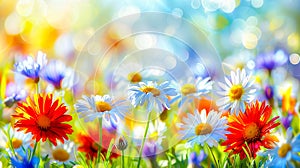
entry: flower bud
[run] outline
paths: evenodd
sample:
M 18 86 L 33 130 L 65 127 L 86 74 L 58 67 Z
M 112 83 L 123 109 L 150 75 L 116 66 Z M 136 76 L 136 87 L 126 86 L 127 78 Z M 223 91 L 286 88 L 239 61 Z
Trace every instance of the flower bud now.
M 116 146 L 118 150 L 122 151 L 126 149 L 128 145 L 128 144 L 127 140 L 122 136 L 120 136 L 117 141 Z
M 266 86 L 264 90 L 265 95 L 268 100 L 272 99 L 274 94 L 274 90 L 272 86 Z
M 14 97 L 15 96 L 12 96 L 5 98 L 4 101 L 5 106 L 9 108 L 13 106 L 14 105 L 16 101 Z

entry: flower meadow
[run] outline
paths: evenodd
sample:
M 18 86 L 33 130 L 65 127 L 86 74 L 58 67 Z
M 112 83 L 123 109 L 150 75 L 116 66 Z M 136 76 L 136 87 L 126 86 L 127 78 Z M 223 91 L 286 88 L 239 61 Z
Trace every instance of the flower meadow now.
M 0 167 L 33 168 L 43 167 L 60 168 L 103 168 L 182 167 L 195 168 L 206 167 L 221 168 L 250 167 L 281 168 L 300 167 L 300 83 L 299 73 L 300 61 L 299 6 L 298 0 L 280 1 L 253 0 L 227 1 L 198 0 L 169 2 L 159 0 L 127 1 L 116 3 L 105 0 L 73 1 L 13 0 L 15 1 L 0 1 L 0 47 Z

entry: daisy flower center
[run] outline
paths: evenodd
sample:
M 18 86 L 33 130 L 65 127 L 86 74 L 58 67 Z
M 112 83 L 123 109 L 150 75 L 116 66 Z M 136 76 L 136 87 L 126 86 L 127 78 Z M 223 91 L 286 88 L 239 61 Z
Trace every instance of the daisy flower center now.
M 46 115 L 42 115 L 38 117 L 37 122 L 38 126 L 42 129 L 46 129 L 50 127 L 50 125 L 51 121 L 50 121 L 49 117 L 46 116 Z
M 283 144 L 278 150 L 278 155 L 282 158 L 284 158 L 287 154 L 292 148 L 290 144 Z
M 158 135 L 158 131 L 153 131 L 155 132 L 151 133 L 149 137 L 151 138 L 149 139 L 157 140 L 159 133 Z
M 184 84 L 181 88 L 181 93 L 186 96 L 186 95 L 194 93 L 196 93 L 197 90 L 195 85 L 190 83 L 186 84 Z
M 142 88 L 141 87 L 141 91 L 147 94 L 148 93 L 152 93 L 154 97 L 161 95 L 160 94 L 160 90 L 156 88 L 155 88 L 152 86 L 147 86 Z
M 198 135 L 205 135 L 211 133 L 213 129 L 211 125 L 206 123 L 202 123 L 198 124 L 195 128 L 195 134 Z
M 61 162 L 64 162 L 68 160 L 70 156 L 68 152 L 65 150 L 61 148 L 57 148 L 59 149 L 55 149 L 52 153 L 54 159 Z
M 258 126 L 254 123 L 250 123 L 252 124 L 247 125 L 244 131 L 243 135 L 244 137 L 247 142 L 252 141 L 259 137 L 259 130 Z
M 98 112 L 101 112 L 110 111 L 112 108 L 110 104 L 106 102 L 102 101 L 98 101 L 97 103 L 96 101 L 96 108 Z
M 240 85 L 234 85 L 230 88 L 229 92 L 229 96 L 231 100 L 240 100 L 240 99 L 242 96 L 244 92 L 244 90 L 242 86 L 243 85 L 238 84 Z
M 23 142 L 22 140 L 15 138 L 13 138 L 12 141 L 12 147 L 15 149 L 20 148 Z
M 133 83 L 137 83 L 142 81 L 142 77 L 140 73 L 136 72 L 132 72 L 128 74 L 128 80 Z

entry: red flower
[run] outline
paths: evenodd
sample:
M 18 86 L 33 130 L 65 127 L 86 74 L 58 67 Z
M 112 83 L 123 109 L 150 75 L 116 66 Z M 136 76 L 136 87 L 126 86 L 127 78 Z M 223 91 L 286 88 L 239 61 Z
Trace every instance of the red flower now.
M 231 133 L 226 135 L 228 139 L 221 144 L 227 147 L 224 151 L 233 151 L 233 154 L 239 154 L 241 159 L 243 159 L 247 156 L 243 149 L 244 148 L 250 156 L 250 157 L 255 158 L 257 152 L 260 148 L 262 146 L 269 149 L 272 148 L 275 142 L 278 142 L 278 139 L 274 136 L 270 134 L 270 131 L 279 125 L 280 123 L 274 121 L 280 117 L 278 116 L 273 118 L 269 120 L 272 112 L 272 108 L 268 105 L 265 104 L 265 102 L 261 103 L 257 101 L 246 106 L 245 113 L 240 112 L 238 116 L 234 115 L 230 115 L 228 118 L 228 129 L 226 130 Z M 247 147 L 246 143 L 248 144 L 249 148 Z
M 78 146 L 78 151 L 80 151 L 86 153 L 86 155 L 87 159 L 91 160 L 95 158 L 97 158 L 98 147 L 99 149 L 98 145 L 90 136 L 82 134 L 79 134 L 77 138 L 79 139 L 77 139 L 80 144 L 79 148 Z
M 78 151 L 84 152 L 86 155 L 87 159 L 92 160 L 96 158 L 97 158 L 97 154 L 99 149 L 98 141 L 99 143 L 99 132 L 97 128 L 97 130 L 93 130 L 89 129 L 89 135 L 82 134 L 80 133 L 77 138 L 77 142 L 80 143 L 80 146 L 78 147 Z M 115 135 L 110 133 L 107 130 L 103 129 L 102 130 L 102 144 L 101 153 L 105 156 L 107 152 L 108 147 L 109 149 L 110 142 L 114 137 L 115 139 Z M 110 157 L 111 158 L 115 158 L 119 156 L 116 152 L 115 150 L 116 150 L 114 146 Z
M 61 104 L 57 98 L 53 103 L 53 95 L 51 94 L 44 95 L 40 94 L 34 94 L 34 100 L 27 96 L 26 102 L 22 103 L 18 103 L 18 107 L 16 109 L 16 114 L 12 115 L 17 121 L 14 125 L 17 131 L 25 131 L 25 133 L 32 133 L 33 137 L 37 142 L 41 140 L 43 141 L 49 140 L 52 144 L 57 145 L 56 140 L 58 140 L 64 143 L 64 139 L 68 140 L 67 134 L 73 133 L 72 126 L 62 122 L 66 122 L 72 120 L 72 116 L 65 114 L 67 111 L 67 109 L 62 102 Z

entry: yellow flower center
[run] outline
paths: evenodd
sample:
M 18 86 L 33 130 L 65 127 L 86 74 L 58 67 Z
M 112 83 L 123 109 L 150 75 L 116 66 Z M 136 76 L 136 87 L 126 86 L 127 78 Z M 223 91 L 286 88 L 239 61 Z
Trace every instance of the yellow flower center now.
M 230 99 L 233 100 L 239 100 L 242 96 L 244 92 L 244 90 L 242 86 L 243 85 L 238 84 L 240 85 L 234 85 L 230 88 L 229 95 Z
M 181 93 L 185 96 L 189 94 L 196 93 L 197 89 L 195 85 L 190 83 L 186 83 L 188 84 L 184 84 L 181 88 Z
M 147 86 L 142 88 L 141 87 L 141 91 L 145 93 L 150 93 L 150 91 L 153 95 L 155 97 L 160 95 L 160 90 L 156 88 L 155 88 L 152 86 Z
M 259 127 L 254 123 L 250 123 L 252 124 L 247 125 L 244 131 L 243 136 L 246 141 L 249 142 L 256 140 L 259 136 L 260 132 L 259 131 Z
M 158 136 L 158 131 L 154 131 L 154 132 L 150 134 L 149 138 L 153 140 L 157 140 Z
M 52 153 L 53 158 L 58 161 L 63 162 L 64 162 L 68 160 L 70 156 L 68 152 L 65 150 L 61 148 L 57 148 L 59 149 L 55 149 Z
M 12 146 L 15 150 L 16 149 L 20 148 L 23 142 L 22 140 L 15 138 L 14 138 L 10 141 L 12 141 Z M 9 148 L 10 144 L 9 143 L 11 142 L 7 142 L 6 147 Z
M 195 134 L 198 135 L 205 135 L 211 133 L 213 129 L 211 125 L 206 123 L 201 123 L 195 127 Z
M 287 154 L 292 148 L 290 144 L 283 144 L 278 150 L 278 155 L 282 158 L 284 158 Z
M 142 77 L 140 73 L 136 72 L 132 72 L 128 74 L 128 80 L 132 83 L 137 83 L 141 81 L 142 81 Z
M 49 118 L 49 117 L 46 116 L 46 115 L 42 115 L 38 117 L 37 122 L 38 126 L 42 129 L 48 129 L 50 126 L 51 122 Z
M 112 108 L 110 104 L 106 102 L 102 101 L 97 101 L 96 104 L 96 108 L 98 112 L 101 112 L 110 111 Z

